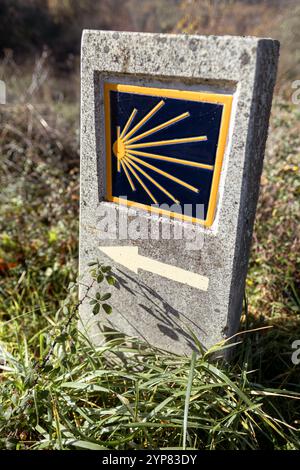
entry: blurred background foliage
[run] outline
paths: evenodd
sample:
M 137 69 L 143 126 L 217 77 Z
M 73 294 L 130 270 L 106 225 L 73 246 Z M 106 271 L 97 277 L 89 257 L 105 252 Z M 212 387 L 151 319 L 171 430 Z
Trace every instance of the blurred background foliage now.
M 300 34 L 300 7 L 299 0 L 101 0 L 0 0 L 0 15 L 3 19 L 0 31 L 0 51 L 2 55 L 11 50 L 21 63 L 32 58 L 46 47 L 50 50 L 55 63 L 62 68 L 69 68 L 75 64 L 80 51 L 80 40 L 82 29 L 111 29 L 133 31 L 191 33 L 204 34 L 257 35 L 267 37 L 275 37 L 282 42 L 282 57 L 280 65 L 280 77 L 291 78 L 299 74 Z

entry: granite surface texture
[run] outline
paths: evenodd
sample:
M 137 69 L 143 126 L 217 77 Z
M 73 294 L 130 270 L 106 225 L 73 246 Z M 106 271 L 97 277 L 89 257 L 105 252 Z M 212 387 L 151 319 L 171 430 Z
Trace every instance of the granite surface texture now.
M 236 332 L 239 325 L 249 253 L 258 194 L 280 45 L 274 40 L 249 37 L 170 35 L 87 30 L 83 32 L 81 55 L 81 184 L 80 207 L 80 269 L 81 281 L 80 296 L 84 297 L 86 286 L 91 282 L 88 263 L 97 259 L 111 265 L 118 280 L 118 287 L 111 287 L 113 312 L 109 317 L 103 311 L 94 317 L 87 298 L 80 307 L 81 327 L 86 330 L 95 343 L 103 341 L 101 330 L 106 327 L 120 331 L 127 335 L 140 337 L 151 344 L 179 354 L 189 354 L 194 346 L 191 329 L 204 346 L 208 347 Z M 213 225 L 208 228 L 161 217 L 157 221 L 157 229 L 173 230 L 182 225 L 189 237 L 197 236 L 200 241 L 198 249 L 190 249 L 189 239 L 121 239 L 118 235 L 120 220 L 144 225 L 151 221 L 151 215 L 145 211 L 129 208 L 105 201 L 106 169 L 103 88 L 105 82 L 121 83 L 174 89 L 224 92 L 233 94 L 233 105 L 229 134 L 221 174 L 216 214 Z M 209 287 L 206 292 L 140 269 L 137 274 L 111 261 L 98 247 L 112 245 L 138 246 L 138 254 L 209 277 Z M 104 215 L 111 214 L 112 224 L 106 231 L 101 221 Z

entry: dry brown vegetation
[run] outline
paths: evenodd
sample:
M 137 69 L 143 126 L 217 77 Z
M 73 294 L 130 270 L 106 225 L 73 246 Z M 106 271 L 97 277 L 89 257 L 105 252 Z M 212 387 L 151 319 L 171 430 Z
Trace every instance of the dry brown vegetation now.
M 174 32 L 185 32 L 189 34 L 238 35 L 246 36 L 251 35 L 278 39 L 281 43 L 281 54 L 277 86 L 282 87 L 288 86 L 285 81 L 298 78 L 300 74 L 300 6 L 298 0 L 265 0 L 259 1 L 227 0 L 183 0 L 181 3 L 182 17 L 174 28 Z

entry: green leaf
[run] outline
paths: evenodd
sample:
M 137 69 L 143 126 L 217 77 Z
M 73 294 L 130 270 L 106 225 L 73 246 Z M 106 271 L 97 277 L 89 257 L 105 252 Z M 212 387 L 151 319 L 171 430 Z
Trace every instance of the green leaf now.
M 197 356 L 195 351 L 193 351 L 192 354 L 190 369 L 189 374 L 186 391 L 185 405 L 184 407 L 183 428 L 183 449 L 186 450 L 187 433 L 188 427 L 188 419 L 190 400 L 192 385 L 193 380 L 194 376 L 194 372 L 196 361 Z
M 66 306 L 64 306 L 62 310 L 63 314 L 68 315 L 69 313 L 69 308 Z
M 88 265 L 90 267 L 97 265 L 99 263 L 96 261 L 92 262 L 89 262 Z
M 109 285 L 115 285 L 116 280 L 115 279 L 115 278 L 109 275 L 107 276 L 106 277 L 106 281 L 107 281 Z
M 38 432 L 42 435 L 43 435 L 44 438 L 48 438 L 49 436 L 46 430 L 43 428 L 38 424 L 37 424 L 35 428 L 37 432 Z
M 103 281 L 104 277 L 103 273 L 100 272 L 97 276 L 97 283 L 99 284 Z
M 104 294 L 101 298 L 101 301 L 105 301 L 109 299 L 111 296 L 111 294 L 109 293 Z
M 104 310 L 107 314 L 111 314 L 112 312 L 112 308 L 111 306 L 107 304 L 103 304 L 102 306 Z
M 98 303 L 96 304 L 94 305 L 96 306 L 94 306 L 92 311 L 94 315 L 98 314 L 100 310 L 100 304 Z
M 15 438 L 11 437 L 6 439 L 5 438 L 5 443 L 6 449 L 11 450 L 15 449 L 18 442 L 19 441 Z
M 93 299 L 88 303 L 91 305 L 93 305 L 97 303 L 97 300 Z
M 100 300 L 101 297 L 99 292 L 97 292 L 96 295 L 96 299 L 99 300 Z
M 45 390 L 39 390 L 38 393 L 38 397 L 41 399 L 47 399 L 49 396 L 49 391 L 44 389 Z
M 81 448 L 91 450 L 106 450 L 107 448 L 98 444 L 92 442 L 80 440 L 71 440 L 67 442 L 70 445 Z
M 101 269 L 103 273 L 106 273 L 111 271 L 111 266 L 102 266 Z
M 61 387 L 79 390 L 83 390 L 91 392 L 104 392 L 109 394 L 110 395 L 112 394 L 112 390 L 108 388 L 100 386 L 96 384 L 92 384 L 79 382 L 65 382 L 61 384 Z
M 66 341 L 69 335 L 67 334 L 69 333 L 62 333 L 61 335 L 57 336 L 56 341 L 55 339 L 56 343 L 62 343 Z
M 30 371 L 25 377 L 24 379 L 24 383 L 25 387 L 32 387 L 34 383 L 35 377 L 35 375 L 33 371 Z

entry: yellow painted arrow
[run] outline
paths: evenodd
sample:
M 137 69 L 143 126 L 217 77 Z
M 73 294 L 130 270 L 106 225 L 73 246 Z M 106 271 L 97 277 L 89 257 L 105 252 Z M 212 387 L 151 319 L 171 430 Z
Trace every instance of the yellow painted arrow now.
M 138 274 L 138 270 L 141 269 L 189 286 L 205 291 L 207 291 L 209 283 L 208 277 L 171 265 L 163 263 L 138 254 L 138 247 L 132 246 L 100 246 L 100 250 L 117 263 L 122 265 L 136 274 Z

